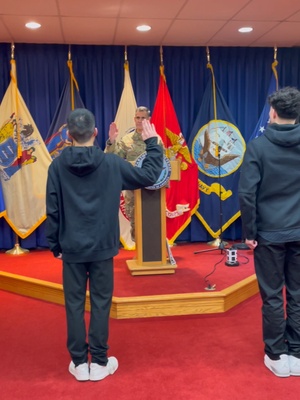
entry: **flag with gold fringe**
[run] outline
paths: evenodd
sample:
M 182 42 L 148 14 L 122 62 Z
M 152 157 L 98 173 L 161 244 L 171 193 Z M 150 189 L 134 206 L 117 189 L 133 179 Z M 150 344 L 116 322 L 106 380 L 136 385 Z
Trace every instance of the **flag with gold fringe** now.
M 30 235 L 46 218 L 45 211 L 45 200 L 47 173 L 51 158 L 42 138 L 18 89 L 17 83 L 16 66 L 15 60 L 11 58 L 11 81 L 1 103 L 0 110 L 0 173 L 4 199 L 7 214 L 6 219 L 9 224 L 16 234 L 23 239 Z
M 118 128 L 119 135 L 116 140 L 120 140 L 121 137 L 135 129 L 134 118 L 137 106 L 135 97 L 130 77 L 129 64 L 127 59 L 124 64 L 124 84 L 123 89 L 117 111 L 115 118 L 115 122 Z M 130 226 L 130 222 L 128 216 L 126 215 L 125 208 L 124 193 L 122 191 L 120 201 L 119 217 L 120 229 L 120 240 L 124 248 L 128 250 L 132 250 L 135 249 L 135 243 L 131 240 Z
M 211 73 L 196 120 L 191 133 L 189 144 L 192 154 L 198 166 L 199 175 L 198 180 L 201 201 L 198 209 L 195 214 L 213 238 L 218 238 L 240 215 L 238 196 L 238 191 L 239 169 L 242 163 L 246 145 L 244 140 L 239 130 L 236 125 L 229 109 L 216 83 L 212 66 L 209 61 L 207 65 Z
M 177 161 L 180 165 L 180 180 L 170 180 L 169 185 L 166 191 L 166 217 L 167 237 L 170 244 L 173 244 L 182 231 L 187 227 L 191 220 L 191 216 L 195 213 L 199 205 L 198 172 L 197 165 L 191 155 L 180 127 L 176 113 L 167 84 L 163 64 L 160 67 L 160 76 L 158 92 L 152 116 L 151 121 L 155 126 L 157 132 L 161 137 L 164 143 L 167 157 L 172 161 Z
M 80 96 L 78 84 L 76 80 L 75 76 L 73 72 L 72 61 L 68 59 L 67 64 L 69 71 L 69 77 L 65 84 L 53 119 L 46 138 L 45 143 L 48 150 L 52 158 L 53 159 L 57 157 L 65 147 L 71 145 L 72 141 L 67 132 L 67 123 L 66 125 L 67 118 L 70 112 L 76 108 L 85 108 L 82 100 Z
M 254 130 L 248 141 L 250 141 L 262 135 L 263 135 L 264 132 L 269 122 L 269 118 L 270 106 L 268 102 L 268 96 L 277 90 L 278 90 L 278 74 L 276 68 L 278 64 L 278 60 L 277 62 L 276 58 L 272 64 L 272 73 L 269 85 L 267 97 L 262 111 L 260 117 Z

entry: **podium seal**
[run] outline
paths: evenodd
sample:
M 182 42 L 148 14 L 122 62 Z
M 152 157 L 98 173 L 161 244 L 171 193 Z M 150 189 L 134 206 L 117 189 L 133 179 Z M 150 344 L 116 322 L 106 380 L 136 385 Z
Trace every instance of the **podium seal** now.
M 171 164 L 167 156 L 165 154 L 163 157 L 163 168 L 161 173 L 156 183 L 151 186 L 146 187 L 146 189 L 151 190 L 155 190 L 160 189 L 165 186 L 166 186 L 170 178 L 171 174 Z M 146 152 L 144 152 L 137 158 L 135 162 L 135 166 L 140 167 L 141 167 L 146 156 Z

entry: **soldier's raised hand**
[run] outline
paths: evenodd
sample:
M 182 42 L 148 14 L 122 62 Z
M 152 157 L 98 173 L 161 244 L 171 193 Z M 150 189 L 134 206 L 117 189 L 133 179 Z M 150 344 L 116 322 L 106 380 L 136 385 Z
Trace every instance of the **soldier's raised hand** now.
M 159 136 L 156 131 L 154 124 L 151 124 L 149 120 L 145 119 L 142 122 L 143 129 L 142 133 L 142 137 L 144 141 L 145 140 L 152 137 L 156 137 L 159 138 Z
M 109 131 L 109 140 L 112 144 L 115 141 L 118 135 L 118 130 L 117 126 L 115 122 L 113 122 L 110 124 Z

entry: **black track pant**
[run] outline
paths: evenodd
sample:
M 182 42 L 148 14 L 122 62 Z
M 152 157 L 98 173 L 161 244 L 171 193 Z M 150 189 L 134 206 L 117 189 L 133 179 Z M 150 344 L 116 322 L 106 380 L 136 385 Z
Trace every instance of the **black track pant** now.
M 263 339 L 265 344 L 265 351 L 271 358 L 275 359 L 282 354 L 288 354 L 296 356 L 300 359 L 300 241 L 284 243 L 272 243 L 258 237 L 258 245 L 254 251 L 254 256 L 255 268 L 262 300 Z M 284 289 L 285 287 L 286 299 L 284 296 Z
M 74 363 L 77 365 L 88 361 L 88 351 L 90 351 L 91 357 L 91 361 L 103 365 L 107 365 L 107 358 L 109 326 L 109 319 L 113 289 L 113 258 L 101 261 L 84 263 L 63 263 L 63 283 L 67 321 L 67 347 Z M 90 321 L 87 340 L 85 317 L 85 305 L 87 285 L 89 281 L 89 285 L 91 308 Z

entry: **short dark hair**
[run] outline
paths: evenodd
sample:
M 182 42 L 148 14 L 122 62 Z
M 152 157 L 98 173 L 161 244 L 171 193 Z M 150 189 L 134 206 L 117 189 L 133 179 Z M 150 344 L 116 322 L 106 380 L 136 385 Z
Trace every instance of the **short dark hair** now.
M 136 110 L 136 114 L 138 112 L 146 112 L 148 116 L 149 119 L 150 117 L 150 113 L 151 115 L 149 108 L 148 108 L 144 106 L 138 106 Z
M 270 105 L 277 113 L 280 118 L 294 120 L 299 118 L 300 112 L 300 92 L 297 88 L 293 87 L 285 87 L 273 93 L 268 97 L 268 101 Z
M 88 141 L 94 133 L 95 129 L 95 118 L 93 114 L 88 110 L 84 108 L 78 108 L 72 111 L 71 111 L 67 119 L 67 127 L 70 135 L 79 143 L 84 143 Z

